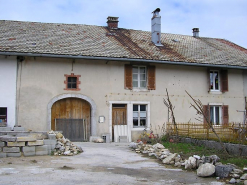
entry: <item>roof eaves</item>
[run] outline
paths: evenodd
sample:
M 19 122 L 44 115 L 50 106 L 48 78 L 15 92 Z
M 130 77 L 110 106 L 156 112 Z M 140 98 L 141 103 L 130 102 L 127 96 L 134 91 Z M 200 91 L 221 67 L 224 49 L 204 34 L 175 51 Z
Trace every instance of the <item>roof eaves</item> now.
M 160 60 L 153 60 L 143 59 L 127 58 L 107 57 L 88 56 L 74 55 L 66 55 L 52 54 L 48 54 L 30 53 L 10 52 L 0 52 L 0 55 L 11 56 L 22 56 L 37 57 L 41 57 L 60 58 L 64 58 L 79 59 L 98 60 L 106 60 L 126 62 L 138 62 L 157 63 L 163 64 L 178 65 L 192 66 L 205 67 L 217 67 L 221 68 L 240 69 L 246 69 L 247 71 L 247 66 L 228 65 L 220 64 L 199 63 L 193 62 L 178 61 Z

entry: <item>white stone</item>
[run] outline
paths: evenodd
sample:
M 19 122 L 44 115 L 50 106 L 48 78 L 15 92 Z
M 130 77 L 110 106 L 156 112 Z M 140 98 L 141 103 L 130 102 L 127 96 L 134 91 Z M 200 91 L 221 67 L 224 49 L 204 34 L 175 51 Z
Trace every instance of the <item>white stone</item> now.
M 161 151 L 163 155 L 166 155 L 170 153 L 171 152 L 167 149 L 164 149 Z
M 155 150 L 160 149 L 164 149 L 165 148 L 162 144 L 158 143 L 154 145 L 153 146 L 153 147 Z
M 247 173 L 243 174 L 240 178 L 242 180 L 247 180 Z
M 244 183 L 244 185 L 247 185 L 247 180 L 245 180 Z
M 199 160 L 201 157 L 197 155 L 193 155 L 193 157 Z
M 65 150 L 64 155 L 66 155 L 70 154 L 70 151 L 66 151 Z
M 247 167 L 246 167 L 242 169 L 244 170 L 242 171 L 247 171 Z
M 236 182 L 235 178 L 233 178 L 228 182 L 231 184 L 235 184 Z
M 180 162 L 176 162 L 174 165 L 175 167 L 179 167 L 180 168 L 181 167 L 181 163 Z
M 168 156 L 164 159 L 163 160 L 162 162 L 165 164 L 170 164 L 171 161 L 174 161 L 174 159 L 177 155 L 177 153 L 173 153 L 175 154 L 172 154 Z
M 215 167 L 214 165 L 209 163 L 206 163 L 202 165 L 197 169 L 197 176 L 203 177 L 207 177 L 213 175 L 215 172 Z
M 189 157 L 188 160 L 185 161 L 185 169 L 195 169 L 197 165 L 196 160 L 197 159 L 193 157 Z

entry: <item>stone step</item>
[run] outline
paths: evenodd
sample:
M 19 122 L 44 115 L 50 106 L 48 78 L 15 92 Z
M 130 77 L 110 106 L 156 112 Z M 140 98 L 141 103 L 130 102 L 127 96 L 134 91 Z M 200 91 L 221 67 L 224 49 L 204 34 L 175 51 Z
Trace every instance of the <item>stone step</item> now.
M 39 146 L 44 144 L 44 140 L 37 140 L 35 141 L 28 141 L 27 144 L 29 146 Z
M 36 155 L 48 155 L 49 151 L 48 150 L 48 146 L 46 145 L 42 145 L 44 146 L 35 146 L 35 151 Z
M 7 146 L 10 147 L 18 147 L 25 146 L 25 142 L 7 142 Z
M 3 152 L 6 153 L 16 153 L 20 152 L 20 147 L 3 147 Z
M 22 147 L 22 151 L 24 156 L 35 156 L 36 152 L 35 154 L 35 146 L 24 146 L 26 147 Z

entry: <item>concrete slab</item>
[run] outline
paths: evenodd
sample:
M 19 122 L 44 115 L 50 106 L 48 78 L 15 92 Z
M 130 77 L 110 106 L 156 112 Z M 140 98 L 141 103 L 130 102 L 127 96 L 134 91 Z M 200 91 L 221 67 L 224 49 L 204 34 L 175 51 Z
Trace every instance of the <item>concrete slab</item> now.
M 7 154 L 2 152 L 0 152 L 0 158 L 6 158 L 7 156 Z
M 44 144 L 44 141 L 42 140 L 38 140 L 34 141 L 30 141 L 26 144 L 29 146 L 40 146 Z
M 25 146 L 25 142 L 7 142 L 7 146 L 10 147 L 16 147 Z
M 13 130 L 16 131 L 25 131 L 25 128 L 23 127 L 14 127 Z
M 48 146 L 46 145 L 42 145 L 44 146 L 35 146 L 35 151 L 36 155 L 48 155 Z
M 22 147 L 22 151 L 24 156 L 35 156 L 36 154 L 35 150 L 35 146 L 24 146 L 26 147 Z
M 21 152 L 17 152 L 19 153 L 6 153 L 7 155 L 7 157 L 21 157 Z
M 3 147 L 3 152 L 8 153 L 16 153 L 20 152 L 20 147 Z
M 28 136 L 24 136 L 22 137 L 17 137 L 17 141 L 16 139 L 17 142 L 24 141 L 24 142 L 31 141 L 36 141 L 36 138 Z
M 0 136 L 0 141 L 11 142 L 15 142 L 17 138 L 13 136 L 9 135 L 2 135 L 4 136 Z
M 0 142 L 0 147 L 2 147 L 6 146 L 6 143 L 4 142 Z
M 0 127 L 0 131 L 11 131 L 13 129 L 10 127 Z

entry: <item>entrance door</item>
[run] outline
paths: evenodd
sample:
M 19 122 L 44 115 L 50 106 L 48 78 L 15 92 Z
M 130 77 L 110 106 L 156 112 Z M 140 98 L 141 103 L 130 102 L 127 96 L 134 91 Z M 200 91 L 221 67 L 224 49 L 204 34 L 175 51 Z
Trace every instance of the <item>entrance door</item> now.
M 72 141 L 88 141 L 90 136 L 91 131 L 90 118 L 90 109 L 91 111 L 90 105 L 87 101 L 77 98 L 66 98 L 58 101 L 54 103 L 51 110 L 52 114 L 51 119 L 51 129 L 57 131 L 62 131 L 64 136 Z
M 113 104 L 112 107 L 112 141 L 114 141 L 114 126 L 117 125 L 127 125 L 127 113 L 126 115 L 127 109 L 127 105 L 125 104 Z

